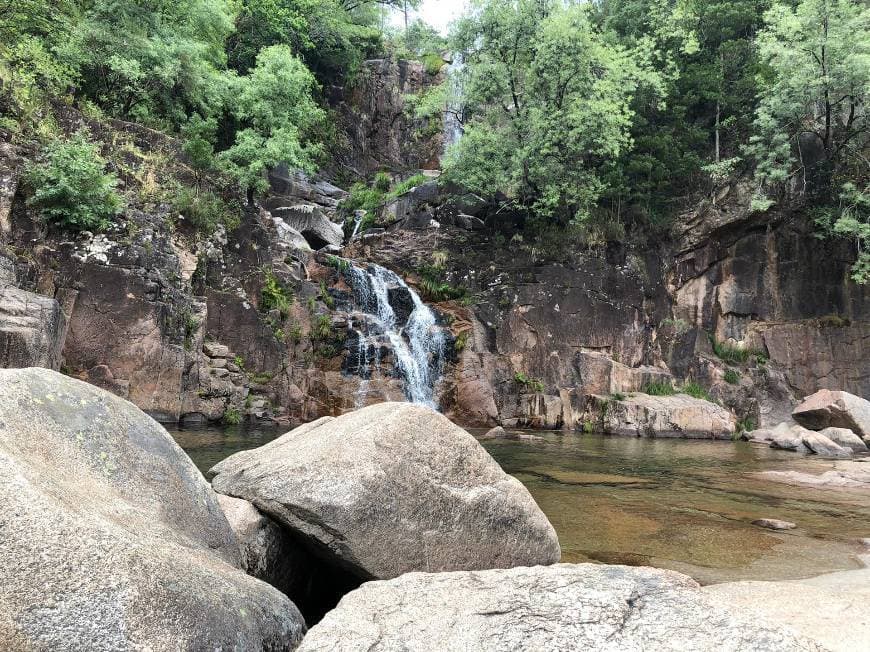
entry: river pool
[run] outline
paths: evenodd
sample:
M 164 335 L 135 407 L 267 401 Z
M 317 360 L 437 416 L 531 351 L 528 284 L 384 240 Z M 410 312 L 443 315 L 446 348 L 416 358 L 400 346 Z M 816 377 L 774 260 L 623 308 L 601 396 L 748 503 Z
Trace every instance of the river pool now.
M 754 477 L 757 472 L 767 470 L 796 470 L 819 473 L 830 468 L 830 462 L 746 443 L 627 438 L 535 432 L 536 440 L 488 440 L 481 442 L 506 471 L 524 483 L 553 524 L 559 536 L 565 562 L 593 561 L 662 567 L 685 572 L 704 584 L 746 579 L 797 579 L 832 571 L 863 567 L 858 555 L 867 552 L 856 540 L 870 536 L 870 495 L 863 491 L 795 487 Z M 265 429 L 230 428 L 171 430 L 172 434 L 203 472 L 232 453 L 263 445 L 282 433 Z M 778 533 L 750 525 L 757 518 L 776 518 L 797 523 L 796 529 Z

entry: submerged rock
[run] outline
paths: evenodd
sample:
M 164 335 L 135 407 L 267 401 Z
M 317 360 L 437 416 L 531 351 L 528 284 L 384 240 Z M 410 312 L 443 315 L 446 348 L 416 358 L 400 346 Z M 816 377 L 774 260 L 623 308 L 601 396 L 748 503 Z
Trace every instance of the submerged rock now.
M 683 438 L 730 439 L 736 430 L 735 418 L 728 410 L 712 402 L 684 395 L 656 396 L 637 394 L 621 400 L 615 400 L 604 397 L 593 397 L 593 409 L 596 413 L 603 432 L 614 435 Z
M 870 438 L 870 401 L 842 391 L 821 390 L 803 400 L 794 410 L 792 416 L 800 424 L 812 430 L 820 430 L 831 427 L 846 428 L 851 430 L 863 439 Z
M 769 443 L 772 448 L 787 450 L 803 453 L 812 453 L 827 457 L 850 457 L 854 448 L 840 445 L 822 433 L 812 431 L 798 424 L 790 424 L 784 422 L 771 429 L 762 429 L 754 431 L 748 434 L 749 441 Z M 843 441 L 848 441 L 848 437 L 840 433 L 832 433 Z
M 761 518 L 763 519 L 758 519 L 752 522 L 753 525 L 767 529 L 780 531 L 794 529 L 798 526 L 794 523 L 786 521 L 775 519 Z
M 382 403 L 333 419 L 327 417 L 303 426 L 258 449 L 236 454 L 212 468 L 216 491 L 243 498 L 306 540 L 324 559 L 344 567 L 364 579 L 394 577 L 413 570 L 441 571 L 555 563 L 561 556 L 555 530 L 521 483 L 505 473 L 472 436 L 430 408 L 404 403 Z
M 820 650 L 817 644 L 758 620 L 753 612 L 728 608 L 704 595 L 695 580 L 673 571 L 587 564 L 559 566 L 434 574 L 412 573 L 390 581 L 370 582 L 346 596 L 335 610 L 309 632 L 299 652 L 330 650 L 334 652 L 412 650 L 496 652 L 519 650 L 588 650 L 618 652 L 649 650 L 683 651 L 688 650 Z
M 818 486 L 834 488 L 870 488 L 870 463 L 853 461 L 834 461 L 834 468 L 821 474 L 804 473 L 796 471 L 767 471 L 757 474 L 762 478 L 786 484 L 797 485 Z
M 129 403 L 102 390 L 44 369 L 0 370 L 0 638 L 4 650 L 153 650 L 206 649 L 293 650 L 306 630 L 300 613 L 285 595 L 240 571 L 237 542 L 208 483 L 164 429 Z

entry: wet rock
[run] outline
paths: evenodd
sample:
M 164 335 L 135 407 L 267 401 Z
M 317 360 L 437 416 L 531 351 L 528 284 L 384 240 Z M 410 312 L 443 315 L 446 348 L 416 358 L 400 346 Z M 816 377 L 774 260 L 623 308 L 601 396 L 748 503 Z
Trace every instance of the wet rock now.
M 851 430 L 844 428 L 827 428 L 819 432 L 819 434 L 826 437 L 838 445 L 850 449 L 854 452 L 866 452 L 868 448 L 867 444 Z
M 0 288 L 0 366 L 10 368 L 38 366 L 59 370 L 67 323 L 67 319 L 57 300 L 14 287 L 9 286 Z
M 185 649 L 293 650 L 306 630 L 300 613 L 285 595 L 240 571 L 238 545 L 209 485 L 186 455 L 160 426 L 129 403 L 95 387 L 44 369 L 0 370 L 0 586 L 0 637 L 6 650 L 114 650 L 147 649 L 166 652 Z
M 764 519 L 758 519 L 752 522 L 752 525 L 767 529 L 779 531 L 794 529 L 798 526 L 791 522 L 775 519 L 762 518 Z
M 364 579 L 394 577 L 413 570 L 439 571 L 549 564 L 559 560 L 560 551 L 555 532 L 526 489 L 516 480 L 506 474 L 472 436 L 432 409 L 405 403 L 382 403 L 334 419 L 326 418 L 307 424 L 258 449 L 236 454 L 212 468 L 214 488 L 222 493 L 243 498 L 307 541 L 323 559 L 348 569 Z
M 730 439 L 736 430 L 735 419 L 727 410 L 711 402 L 685 395 L 665 396 L 654 396 L 639 394 L 620 400 L 612 400 L 608 397 L 593 397 L 593 409 L 604 433 L 616 435 L 631 436 Z
M 708 598 L 693 579 L 672 571 L 587 564 L 434 574 L 412 573 L 390 581 L 370 582 L 346 596 L 335 610 L 309 632 L 299 652 L 330 650 L 334 652 L 405 650 L 473 650 L 481 652 L 516 650 L 590 650 L 616 652 L 631 650 L 683 651 L 688 650 L 820 650 L 819 646 L 777 626 L 758 621 L 754 612 L 724 606 L 729 602 Z
M 503 429 L 505 428 L 498 426 L 493 428 L 479 438 L 484 440 L 497 439 L 508 439 L 512 440 L 536 442 L 545 441 L 543 438 L 538 436 L 524 433 L 508 432 Z
M 798 634 L 808 637 L 819 644 L 820 648 L 834 652 L 852 652 L 865 649 L 870 638 L 870 614 L 861 607 L 870 601 L 870 568 L 826 574 L 813 578 L 794 581 L 764 582 L 757 581 L 726 583 L 703 587 L 702 592 L 717 603 L 748 610 L 768 622 L 779 623 Z
M 481 437 L 485 439 L 506 438 L 508 434 L 500 425 L 491 429 L 486 433 Z
M 767 471 L 759 473 L 759 477 L 769 480 L 797 486 L 804 485 L 837 488 L 870 488 L 870 463 L 848 460 L 850 461 L 834 461 L 834 468 L 821 474 L 813 474 L 794 471 Z
M 388 301 L 395 314 L 397 325 L 401 327 L 406 323 L 411 314 L 415 310 L 415 305 L 410 291 L 407 287 L 399 285 L 388 287 Z
M 792 416 L 798 423 L 812 430 L 821 430 L 828 427 L 845 428 L 849 429 L 863 439 L 870 438 L 870 401 L 842 391 L 820 390 L 802 401 L 794 410 Z

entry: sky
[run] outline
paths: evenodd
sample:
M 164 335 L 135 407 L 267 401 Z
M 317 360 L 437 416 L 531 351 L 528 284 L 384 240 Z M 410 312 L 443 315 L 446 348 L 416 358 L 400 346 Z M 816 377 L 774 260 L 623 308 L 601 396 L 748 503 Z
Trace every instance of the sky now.
M 412 13 L 421 18 L 426 22 L 445 34 L 450 23 L 461 15 L 467 0 L 422 0 L 419 10 Z M 403 17 L 401 12 L 397 12 L 393 17 L 392 23 L 398 26 L 403 24 Z

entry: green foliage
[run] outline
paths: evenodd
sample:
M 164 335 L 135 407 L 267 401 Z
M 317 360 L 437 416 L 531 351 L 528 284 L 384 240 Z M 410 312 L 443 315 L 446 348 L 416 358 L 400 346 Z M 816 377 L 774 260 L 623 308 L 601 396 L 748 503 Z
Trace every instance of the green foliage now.
M 760 352 L 746 347 L 740 347 L 734 346 L 725 342 L 720 342 L 712 337 L 710 339 L 714 354 L 728 364 L 741 365 L 745 364 L 752 358 L 761 354 Z
M 623 401 L 627 399 L 626 395 L 620 392 L 613 392 L 610 396 L 610 400 L 613 401 Z
M 582 425 L 582 431 L 586 434 L 590 434 L 594 432 L 594 423 L 590 420 L 585 420 Z
M 236 355 L 233 360 L 234 363 L 240 370 L 244 371 L 245 367 L 245 360 L 240 355 Z
M 333 297 L 330 293 L 325 281 L 321 280 L 319 285 L 320 295 L 322 300 L 329 310 L 334 310 L 335 304 Z
M 392 183 L 390 176 L 385 172 L 378 172 L 375 176 L 372 185 L 372 189 L 382 193 L 388 192 Z
M 26 179 L 33 191 L 27 203 L 35 207 L 45 219 L 69 230 L 103 231 L 110 225 L 113 219 L 122 209 L 122 201 L 116 190 L 117 178 L 113 175 L 105 172 L 106 162 L 100 155 L 97 146 L 88 140 L 82 131 L 68 140 L 54 140 L 43 149 L 39 162 L 30 165 L 26 171 Z
M 312 326 L 311 336 L 313 340 L 320 341 L 324 341 L 329 339 L 333 336 L 332 321 L 330 315 L 319 315 L 315 320 Z
M 260 308 L 264 311 L 278 310 L 282 317 L 286 318 L 289 314 L 293 299 L 293 293 L 270 271 L 264 272 L 264 283 L 261 293 L 261 299 Z
M 445 63 L 441 55 L 434 53 L 423 55 L 422 60 L 424 68 L 429 75 L 434 75 L 438 74 Z
M 315 104 L 312 98 L 316 83 L 312 74 L 287 46 L 277 45 L 262 50 L 258 55 L 256 66 L 247 77 L 239 78 L 235 84 L 232 114 L 242 127 L 236 134 L 234 144 L 218 156 L 227 171 L 249 190 L 265 190 L 267 183 L 264 172 L 269 168 L 283 162 L 292 167 L 312 171 L 316 157 L 321 153 L 322 147 L 311 139 L 313 132 L 325 119 L 325 112 Z
M 242 416 L 238 409 L 233 406 L 228 406 L 223 414 L 222 421 L 225 425 L 234 426 L 240 425 L 242 422 Z
M 535 392 L 540 393 L 544 391 L 545 387 L 542 381 L 538 379 L 530 377 L 526 374 L 522 372 L 516 372 L 514 376 L 514 382 L 523 386 L 527 389 L 529 389 Z
M 740 380 L 740 373 L 733 369 L 730 368 L 725 370 L 724 379 L 727 383 L 734 385 L 739 384 Z
M 760 57 L 765 66 L 760 103 L 755 118 L 755 132 L 747 151 L 757 160 L 757 177 L 761 185 L 774 196 L 780 195 L 792 185 L 815 201 L 826 202 L 837 195 L 834 189 L 867 174 L 865 152 L 870 140 L 870 125 L 865 108 L 870 96 L 870 5 L 852 0 L 801 0 L 797 2 L 775 2 L 765 16 L 765 27 L 758 37 Z M 811 152 L 808 158 L 800 154 L 801 143 Z
M 652 381 L 643 386 L 640 391 L 646 394 L 656 396 L 671 396 L 676 394 L 677 392 L 670 381 Z
M 427 177 L 423 174 L 416 174 L 398 183 L 387 195 L 387 200 L 391 200 L 400 196 L 421 185 L 427 181 Z
M 351 263 L 346 259 L 330 254 L 326 256 L 326 263 L 331 267 L 337 271 L 342 273 L 347 271 L 351 268 Z
M 712 402 L 712 399 L 707 391 L 699 384 L 693 381 L 687 381 L 680 390 L 680 392 L 696 398 Z
M 652 69 L 645 48 L 628 48 L 609 41 L 591 21 L 589 7 L 546 0 L 492 0 L 479 3 L 479 10 L 460 20 L 456 32 L 456 48 L 465 52 L 465 72 L 459 100 L 467 116 L 463 137 L 451 152 L 445 166 L 450 179 L 487 198 L 499 191 L 505 192 L 517 204 L 540 216 L 563 224 L 587 219 L 606 187 L 602 164 L 617 157 L 631 145 L 630 130 L 634 113 L 630 102 L 641 87 L 657 98 L 663 91 L 662 76 Z
M 463 331 L 456 336 L 454 344 L 454 350 L 458 353 L 464 351 L 467 346 L 470 335 L 470 331 Z
M 228 205 L 221 197 L 210 191 L 197 189 L 183 186 L 178 189 L 172 199 L 173 209 L 182 216 L 198 232 L 207 236 L 212 235 L 220 225 L 224 226 L 228 232 L 235 230 L 240 225 L 239 207 Z
M 757 427 L 757 423 L 752 417 L 746 417 L 742 419 L 737 421 L 736 428 L 737 435 L 754 431 Z

